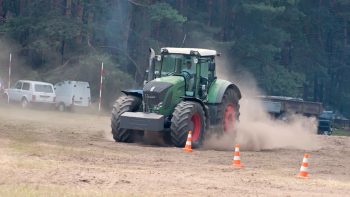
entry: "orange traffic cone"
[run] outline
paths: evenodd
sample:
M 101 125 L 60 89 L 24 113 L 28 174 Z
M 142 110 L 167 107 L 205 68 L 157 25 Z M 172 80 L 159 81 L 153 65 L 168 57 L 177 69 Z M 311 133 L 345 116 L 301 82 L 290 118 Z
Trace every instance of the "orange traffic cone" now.
M 299 178 L 308 178 L 308 162 L 309 154 L 304 154 L 303 162 L 302 163 L 299 174 L 296 176 Z
M 185 152 L 192 152 L 192 131 L 189 131 L 186 143 L 184 149 Z
M 243 166 L 240 161 L 240 152 L 239 148 L 240 150 L 240 146 L 241 145 L 237 144 L 235 146 L 235 151 L 233 155 L 234 155 L 233 161 L 232 162 L 232 166 L 236 168 L 243 168 Z

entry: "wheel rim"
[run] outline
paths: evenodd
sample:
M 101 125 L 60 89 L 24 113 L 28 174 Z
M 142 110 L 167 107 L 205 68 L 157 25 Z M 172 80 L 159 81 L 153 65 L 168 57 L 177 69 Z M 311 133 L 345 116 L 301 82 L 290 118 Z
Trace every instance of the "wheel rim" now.
M 193 141 L 197 141 L 199 139 L 201 130 L 201 118 L 199 113 L 196 113 L 192 116 L 191 121 L 193 125 L 192 130 L 192 137 Z
M 233 104 L 229 104 L 225 109 L 224 120 L 224 131 L 227 132 L 228 132 L 230 128 L 234 128 L 235 124 L 235 112 Z

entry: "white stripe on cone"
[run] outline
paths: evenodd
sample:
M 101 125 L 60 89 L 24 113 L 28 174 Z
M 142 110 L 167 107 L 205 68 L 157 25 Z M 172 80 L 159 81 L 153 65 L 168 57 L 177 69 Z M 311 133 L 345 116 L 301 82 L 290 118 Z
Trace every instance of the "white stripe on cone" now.
M 240 156 L 234 156 L 234 160 L 240 160 Z
M 300 171 L 307 172 L 308 172 L 308 168 L 303 166 L 301 166 Z

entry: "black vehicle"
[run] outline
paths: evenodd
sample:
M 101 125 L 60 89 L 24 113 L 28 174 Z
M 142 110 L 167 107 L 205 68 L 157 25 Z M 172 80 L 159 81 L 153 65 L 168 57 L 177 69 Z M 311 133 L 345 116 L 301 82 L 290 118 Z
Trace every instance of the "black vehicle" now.
M 333 111 L 324 111 L 319 115 L 318 122 L 318 134 L 325 135 L 331 135 L 333 131 L 333 124 L 335 116 L 335 115 Z
M 319 119 L 318 124 L 318 134 L 323 135 L 331 135 L 333 131 L 332 120 L 323 119 Z

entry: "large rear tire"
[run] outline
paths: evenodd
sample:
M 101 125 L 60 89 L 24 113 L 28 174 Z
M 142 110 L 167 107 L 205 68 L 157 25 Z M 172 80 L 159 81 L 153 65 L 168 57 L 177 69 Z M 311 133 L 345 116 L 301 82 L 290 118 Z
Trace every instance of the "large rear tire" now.
M 191 130 L 192 132 L 192 144 L 193 148 L 198 147 L 202 144 L 204 136 L 206 125 L 205 117 L 205 113 L 202 107 L 199 103 L 190 101 L 181 101 L 175 108 L 171 122 L 171 140 L 173 144 L 177 147 L 184 147 L 187 139 L 188 132 Z
M 239 109 L 240 107 L 238 102 L 239 100 L 234 90 L 230 88 L 225 91 L 222 101 L 222 102 L 218 107 L 217 116 L 218 120 L 216 121 L 220 124 L 218 125 L 219 129 L 219 134 L 229 134 L 236 138 L 237 133 L 236 126 L 236 125 L 239 119 L 240 114 Z
M 141 103 L 141 99 L 137 97 L 131 96 L 120 96 L 122 97 L 118 98 L 113 106 L 112 116 L 111 121 L 112 132 L 114 140 L 118 142 L 125 142 L 129 143 L 134 142 L 136 133 L 132 130 L 120 128 L 120 119 L 121 115 L 125 112 L 134 112 L 139 110 Z

